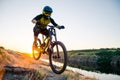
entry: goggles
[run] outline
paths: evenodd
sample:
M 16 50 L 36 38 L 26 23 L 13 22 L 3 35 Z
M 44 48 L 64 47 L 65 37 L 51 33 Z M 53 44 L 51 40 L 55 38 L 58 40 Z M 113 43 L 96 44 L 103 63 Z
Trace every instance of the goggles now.
M 50 15 L 52 13 L 50 12 L 46 12 L 44 13 Z
M 51 12 L 44 11 L 44 15 L 49 16 L 51 16 Z

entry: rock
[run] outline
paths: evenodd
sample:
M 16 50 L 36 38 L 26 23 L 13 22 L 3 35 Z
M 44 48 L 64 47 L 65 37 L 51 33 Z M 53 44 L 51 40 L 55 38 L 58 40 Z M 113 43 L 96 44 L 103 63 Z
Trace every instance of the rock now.
M 25 68 L 19 67 L 9 66 L 5 66 L 5 72 L 3 77 L 2 80 L 42 80 L 43 78 L 43 76 L 37 71 L 33 69 Z

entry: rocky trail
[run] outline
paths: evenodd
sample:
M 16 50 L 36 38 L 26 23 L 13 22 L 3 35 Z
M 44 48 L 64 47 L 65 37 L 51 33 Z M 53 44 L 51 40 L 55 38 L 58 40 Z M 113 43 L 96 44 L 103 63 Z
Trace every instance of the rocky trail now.
M 0 80 L 97 80 L 94 78 L 90 78 L 80 74 L 72 72 L 73 71 L 67 70 L 63 73 L 61 74 L 57 74 L 53 73 L 49 65 L 49 63 L 45 62 L 40 59 L 41 60 L 34 60 L 31 56 L 31 54 L 23 53 L 18 52 L 10 50 L 0 49 Z

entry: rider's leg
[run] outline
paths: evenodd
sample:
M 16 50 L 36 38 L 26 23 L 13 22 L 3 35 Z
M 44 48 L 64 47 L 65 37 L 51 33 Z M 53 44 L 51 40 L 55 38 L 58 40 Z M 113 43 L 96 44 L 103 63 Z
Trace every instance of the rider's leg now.
M 43 32 L 43 34 L 46 36 L 47 40 L 46 38 L 46 43 L 44 47 L 44 51 L 48 46 L 50 41 L 50 35 L 48 30 L 46 28 Z
M 37 43 L 38 37 L 39 36 L 34 36 L 34 42 Z
M 38 36 L 34 36 L 34 46 L 37 47 L 38 43 L 37 45 Z
M 34 35 L 34 41 L 35 47 L 37 47 L 37 43 L 39 32 L 40 34 L 40 30 L 36 25 L 33 29 Z

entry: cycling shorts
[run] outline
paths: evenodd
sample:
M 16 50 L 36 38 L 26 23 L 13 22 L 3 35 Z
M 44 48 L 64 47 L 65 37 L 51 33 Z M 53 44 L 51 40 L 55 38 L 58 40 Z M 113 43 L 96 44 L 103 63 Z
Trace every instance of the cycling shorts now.
M 49 35 L 49 31 L 46 29 L 42 29 L 36 26 L 33 28 L 34 36 L 38 36 L 39 34 L 40 33 L 46 36 L 47 38 Z

